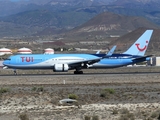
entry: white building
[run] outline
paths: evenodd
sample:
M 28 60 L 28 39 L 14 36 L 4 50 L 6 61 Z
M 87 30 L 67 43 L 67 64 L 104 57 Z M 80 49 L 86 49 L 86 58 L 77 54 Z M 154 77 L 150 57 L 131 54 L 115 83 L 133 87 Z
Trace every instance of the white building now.
M 160 66 L 160 57 L 153 57 L 152 59 L 151 57 L 150 64 L 153 66 Z
M 12 54 L 12 51 L 10 49 L 6 48 L 1 48 L 0 51 L 0 55 L 11 54 Z
M 54 49 L 48 48 L 44 50 L 44 54 L 54 54 Z
M 20 54 L 32 54 L 32 50 L 28 48 L 23 47 L 23 48 L 18 49 L 18 51 L 16 51 Z

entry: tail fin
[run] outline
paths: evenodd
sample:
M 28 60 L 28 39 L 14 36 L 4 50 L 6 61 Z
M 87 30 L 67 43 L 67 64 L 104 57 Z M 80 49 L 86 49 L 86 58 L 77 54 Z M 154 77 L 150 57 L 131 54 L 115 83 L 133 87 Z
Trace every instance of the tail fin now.
M 144 55 L 146 51 L 151 37 L 153 32 L 153 30 L 146 30 L 139 38 L 127 51 L 122 54 L 126 54 L 137 55 L 144 56 Z

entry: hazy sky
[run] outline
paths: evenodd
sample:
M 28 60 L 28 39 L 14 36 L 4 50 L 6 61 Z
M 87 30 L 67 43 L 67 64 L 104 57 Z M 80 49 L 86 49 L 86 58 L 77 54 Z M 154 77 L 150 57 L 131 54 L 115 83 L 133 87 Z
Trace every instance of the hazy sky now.
M 27 0 L 9 0 L 12 1 L 16 2 L 19 1 L 29 1 Z

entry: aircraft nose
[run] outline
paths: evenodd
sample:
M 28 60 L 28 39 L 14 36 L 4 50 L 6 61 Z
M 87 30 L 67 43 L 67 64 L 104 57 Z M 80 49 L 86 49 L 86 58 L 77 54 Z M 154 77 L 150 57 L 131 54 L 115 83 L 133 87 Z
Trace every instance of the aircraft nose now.
M 3 63 L 4 66 L 9 64 L 9 61 L 8 60 L 4 60 Z

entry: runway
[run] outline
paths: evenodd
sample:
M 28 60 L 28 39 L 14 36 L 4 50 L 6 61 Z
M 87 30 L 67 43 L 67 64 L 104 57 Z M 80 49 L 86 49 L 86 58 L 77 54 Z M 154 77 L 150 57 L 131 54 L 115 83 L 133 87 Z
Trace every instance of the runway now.
M 160 72 L 160 67 L 156 67 L 152 66 L 144 67 L 140 66 L 142 67 L 123 67 L 111 69 L 83 69 L 84 74 L 74 74 L 74 70 L 71 70 L 67 72 L 54 72 L 51 70 L 17 70 L 17 76 L 31 76 L 29 77 L 35 76 L 39 77 L 40 76 L 45 76 L 47 77 L 52 76 L 56 77 L 57 76 L 95 76 L 108 75 L 129 74 L 159 74 Z M 11 69 L 0 69 L 0 76 L 15 76 L 13 70 Z
M 160 79 L 159 72 L 123 72 L 109 73 L 105 72 L 107 73 L 88 73 L 77 75 L 70 73 L 44 74 L 21 74 L 17 75 L 9 74 L 1 74 L 0 77 L 0 85 L 51 85 L 62 84 L 60 85 L 66 84 L 70 85 L 77 84 L 108 84 L 113 83 L 111 84 L 124 83 L 130 83 L 134 84 L 143 83 L 159 83 L 160 81 Z
M 66 73 L 59 73 L 53 74 L 55 73 L 51 74 L 19 74 L 15 75 L 14 73 L 10 74 L 0 74 L 1 77 L 13 77 L 11 76 L 18 77 L 28 77 L 26 76 L 31 77 L 47 77 L 45 78 L 50 77 L 55 77 L 64 76 L 68 77 L 73 76 L 78 76 L 76 77 L 80 76 L 78 77 L 82 76 L 80 77 L 85 76 L 105 76 L 107 77 L 109 75 L 114 75 L 112 76 L 117 75 L 145 75 L 143 76 L 150 74 L 159 75 L 160 73 L 160 72 L 122 72 L 124 73 L 120 72 L 115 72 L 117 73 L 88 73 L 80 74 Z

